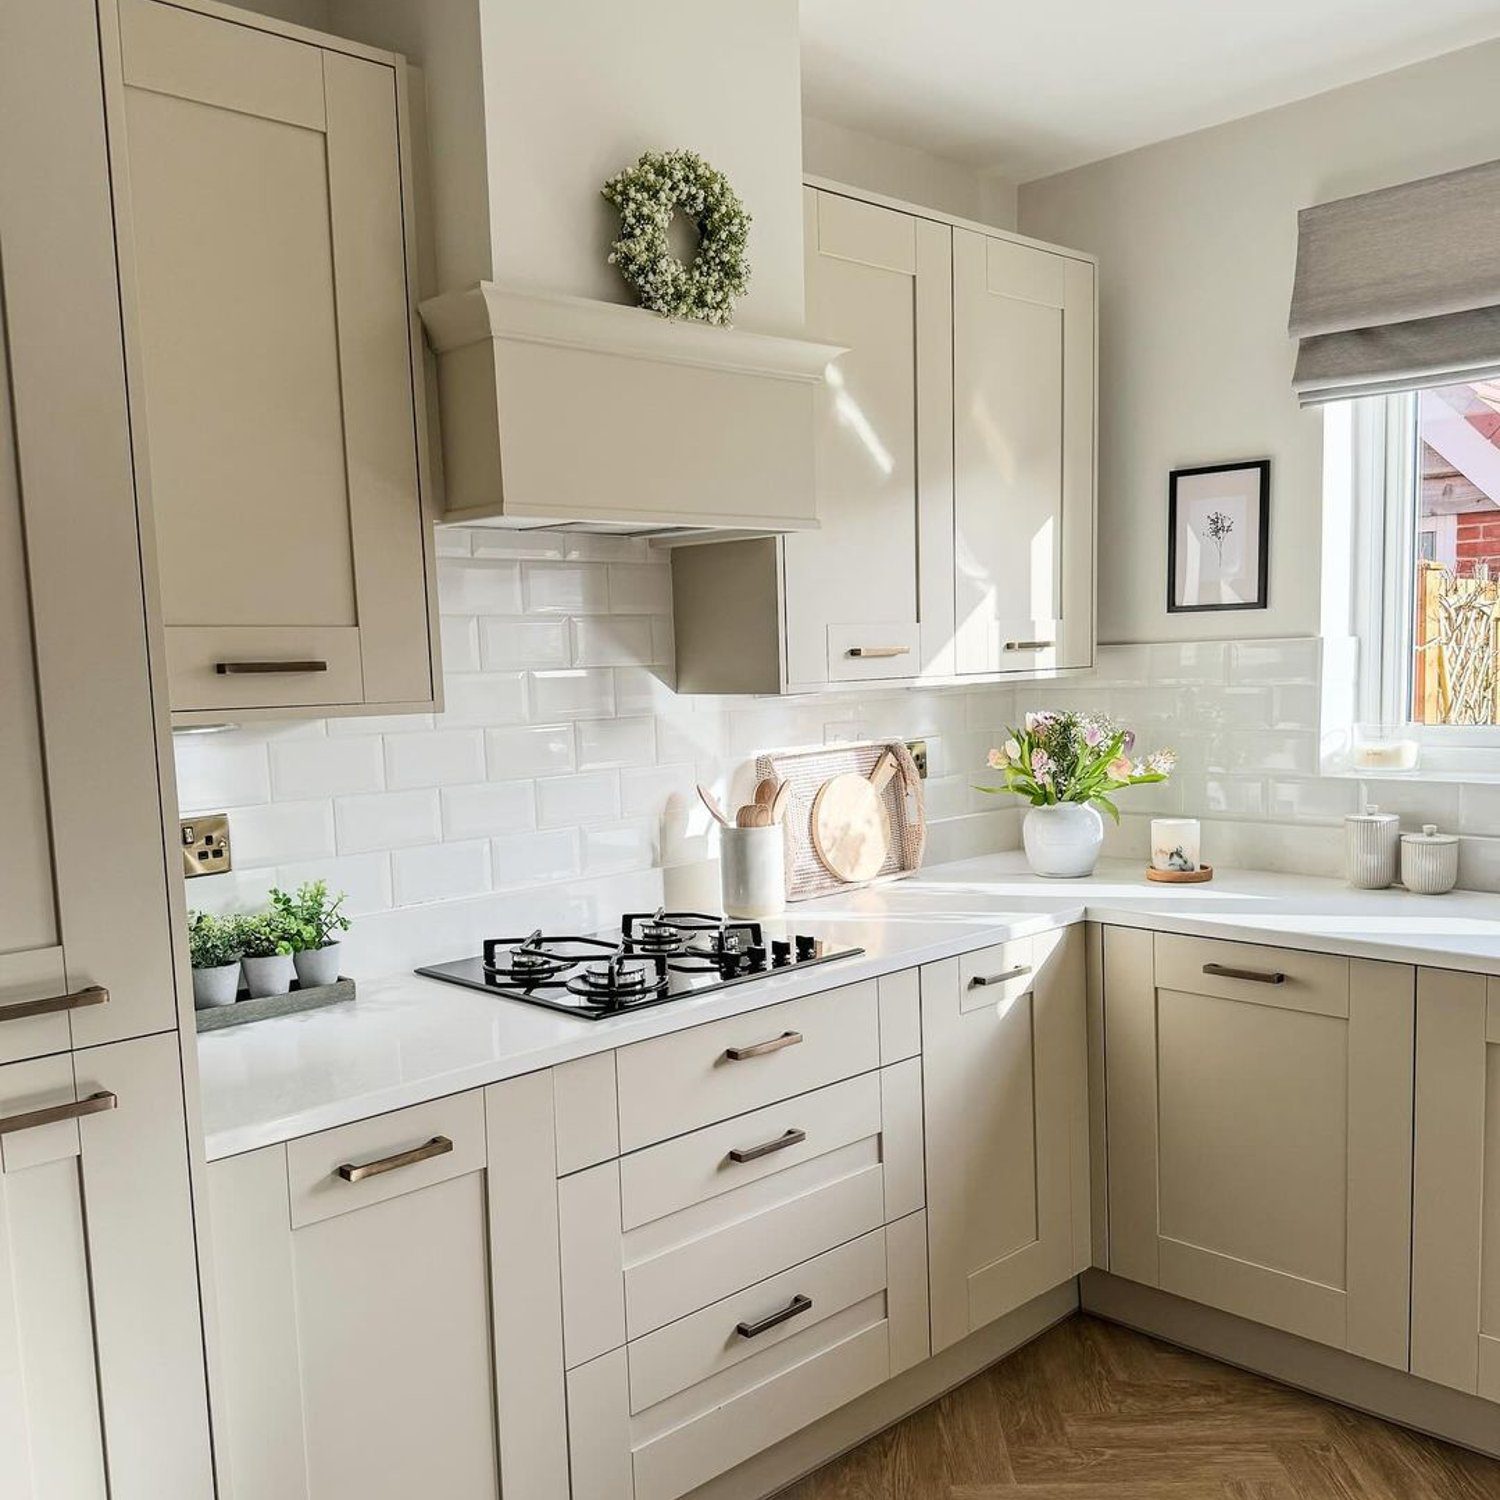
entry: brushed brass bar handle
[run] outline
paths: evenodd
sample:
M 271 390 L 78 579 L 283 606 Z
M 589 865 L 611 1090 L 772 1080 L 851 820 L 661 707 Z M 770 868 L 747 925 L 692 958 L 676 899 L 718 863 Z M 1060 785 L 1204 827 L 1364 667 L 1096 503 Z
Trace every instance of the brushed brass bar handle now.
M 219 661 L 214 668 L 219 675 L 293 674 L 320 673 L 328 671 L 328 663 L 324 660 L 251 660 L 247 661 Z
M 846 655 L 852 658 L 866 658 L 866 659 L 899 657 L 910 653 L 910 646 L 856 646 L 848 648 Z
M 728 1153 L 729 1160 L 736 1163 L 746 1163 L 775 1153 L 806 1140 L 806 1133 L 801 1128 L 790 1128 L 781 1136 L 748 1148 L 732 1148 Z
M 975 975 L 969 981 L 970 987 L 982 987 L 1003 984 L 1028 975 L 1032 972 L 1032 965 L 1018 965 L 1010 970 L 990 975 Z
M 736 1333 L 746 1339 L 751 1339 L 777 1326 L 810 1310 L 814 1304 L 810 1298 L 802 1294 L 796 1294 L 787 1306 L 755 1322 L 739 1322 L 736 1326 Z
M 726 1049 L 724 1056 L 729 1061 L 743 1060 L 770 1054 L 801 1043 L 804 1035 L 794 1030 L 789 1030 L 775 1038 L 743 1047 L 731 1047 Z
M 0 1136 L 114 1110 L 119 1102 L 113 1092 L 101 1091 L 79 1101 L 40 1109 L 0 1119 Z
M 1239 968 L 1213 963 L 1205 963 L 1202 967 L 1202 972 L 1206 975 L 1230 979 L 1275 985 L 1285 983 L 1286 975 L 1278 971 L 1264 971 Z
M 0 1005 L 0 1022 L 35 1017 L 105 1004 L 110 998 L 107 988 L 97 985 L 92 985 L 71 993 L 8 1005 Z
M 454 1144 L 450 1138 L 440 1135 L 433 1138 L 423 1145 L 377 1160 L 360 1164 L 344 1164 L 337 1167 L 336 1174 L 346 1182 L 355 1183 L 450 1153 L 454 1150 Z
M 1005 642 L 1003 649 L 1008 652 L 1020 651 L 1043 650 L 1052 648 L 1056 642 L 1044 640 L 1017 640 Z

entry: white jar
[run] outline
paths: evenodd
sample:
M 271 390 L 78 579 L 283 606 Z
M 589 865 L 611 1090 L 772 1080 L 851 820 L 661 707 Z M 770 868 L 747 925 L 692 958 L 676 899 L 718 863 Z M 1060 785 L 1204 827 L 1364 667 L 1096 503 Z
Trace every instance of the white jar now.
M 1384 889 L 1396 880 L 1400 845 L 1399 820 L 1395 814 L 1381 814 L 1374 805 L 1368 805 L 1364 814 L 1347 816 L 1344 821 L 1346 832 L 1346 875 L 1350 885 L 1361 889 Z
M 780 914 L 785 905 L 784 853 L 785 829 L 780 823 L 764 827 L 720 827 L 720 869 L 722 904 L 726 916 L 743 919 L 759 919 Z
M 1458 871 L 1458 837 L 1451 835 L 1439 834 L 1436 825 L 1424 825 L 1420 834 L 1404 834 L 1401 839 L 1401 879 L 1407 889 L 1418 894 L 1442 894 L 1452 890 L 1457 883 Z

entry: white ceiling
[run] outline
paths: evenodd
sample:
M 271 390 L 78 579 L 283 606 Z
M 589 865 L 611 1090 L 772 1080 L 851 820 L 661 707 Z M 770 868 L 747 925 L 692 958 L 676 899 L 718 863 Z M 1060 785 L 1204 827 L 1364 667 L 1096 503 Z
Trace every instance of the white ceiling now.
M 1070 4 L 1009 0 L 800 0 L 805 106 L 812 115 L 1023 181 L 1258 111 L 1500 35 L 1500 0 L 1070 0 Z

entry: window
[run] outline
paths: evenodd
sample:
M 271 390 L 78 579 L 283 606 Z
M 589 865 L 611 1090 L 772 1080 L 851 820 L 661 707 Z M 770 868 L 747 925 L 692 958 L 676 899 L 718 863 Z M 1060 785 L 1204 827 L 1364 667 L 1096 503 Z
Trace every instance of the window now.
M 1358 491 L 1364 496 L 1366 586 L 1356 577 L 1355 602 L 1365 646 L 1360 718 L 1420 726 L 1428 742 L 1500 744 L 1500 381 L 1488 380 L 1352 402 Z

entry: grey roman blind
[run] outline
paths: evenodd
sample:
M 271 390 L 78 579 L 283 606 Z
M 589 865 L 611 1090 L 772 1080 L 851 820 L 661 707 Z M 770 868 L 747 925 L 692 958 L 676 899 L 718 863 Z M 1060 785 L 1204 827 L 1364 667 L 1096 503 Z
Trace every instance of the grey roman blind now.
M 1493 162 L 1301 210 L 1289 332 L 1300 341 L 1293 385 L 1303 405 L 1500 375 L 1500 162 Z

